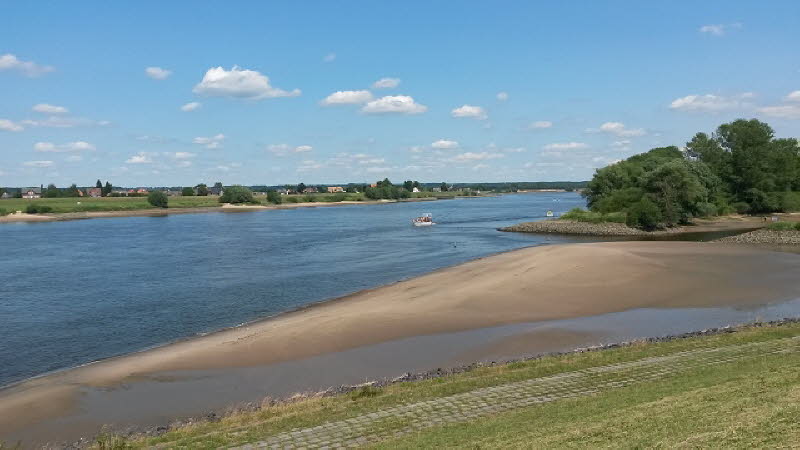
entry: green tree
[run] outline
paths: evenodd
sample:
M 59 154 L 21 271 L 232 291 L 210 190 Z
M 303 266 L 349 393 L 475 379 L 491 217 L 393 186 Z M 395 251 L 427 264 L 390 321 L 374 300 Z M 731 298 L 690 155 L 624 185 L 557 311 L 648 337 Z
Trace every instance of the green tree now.
M 447 192 L 449 189 L 447 184 L 445 183 L 447 182 L 442 182 L 440 186 L 441 191 L 443 192 Z
M 220 203 L 231 203 L 235 204 L 242 203 L 255 203 L 252 192 L 249 188 L 239 185 L 235 185 L 227 188 L 219 199 Z
M 267 200 L 272 203 L 275 204 L 280 204 L 282 201 L 281 194 L 274 190 L 268 190 L 267 193 Z
M 184 187 L 181 192 L 181 195 L 184 196 L 194 196 L 195 194 L 194 190 L 190 187 Z
M 213 186 L 214 188 L 223 189 L 223 184 L 220 182 L 215 182 Z
M 196 186 L 196 195 L 199 196 L 208 196 L 209 192 L 208 188 L 206 184 L 201 183 Z
M 404 189 L 410 192 L 413 191 L 414 186 L 414 182 L 411 180 L 406 180 L 403 185 Z
M 168 198 L 166 194 L 162 191 L 155 190 L 149 193 L 147 197 L 148 203 L 154 207 L 163 208 L 168 208 Z
M 303 193 L 306 188 L 306 185 L 302 182 L 297 185 L 297 192 L 299 193 Z
M 64 192 L 64 196 L 69 197 L 80 197 L 80 192 L 76 185 L 77 184 L 73 184 Z
M 48 198 L 56 198 L 60 196 L 61 194 L 60 190 L 53 184 L 49 184 L 43 194 L 43 197 Z
M 112 193 L 113 187 L 111 183 L 107 181 L 102 189 L 101 194 L 104 198 Z
M 103 186 L 100 180 L 98 179 L 96 182 L 96 186 L 94 187 L 102 189 Z
M 626 218 L 626 224 L 633 227 L 637 227 L 649 231 L 651 231 L 661 227 L 662 219 L 661 211 L 658 206 L 647 197 L 643 197 L 628 208 Z

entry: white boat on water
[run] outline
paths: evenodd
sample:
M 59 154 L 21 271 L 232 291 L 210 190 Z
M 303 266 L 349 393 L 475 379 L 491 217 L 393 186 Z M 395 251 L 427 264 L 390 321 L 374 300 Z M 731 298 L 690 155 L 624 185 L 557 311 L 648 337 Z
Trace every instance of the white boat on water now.
M 552 210 L 548 210 L 546 213 L 546 217 L 554 217 L 554 214 Z
M 416 218 L 412 219 L 412 224 L 415 226 L 431 226 L 435 224 L 432 220 L 432 213 L 423 213 L 422 215 Z

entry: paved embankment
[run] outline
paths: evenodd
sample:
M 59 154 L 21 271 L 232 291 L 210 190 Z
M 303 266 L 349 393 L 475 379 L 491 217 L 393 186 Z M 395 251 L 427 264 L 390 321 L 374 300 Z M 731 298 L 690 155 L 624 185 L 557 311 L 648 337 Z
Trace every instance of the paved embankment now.
M 800 245 L 800 231 L 788 230 L 774 230 L 762 229 L 738 235 L 725 237 L 714 242 L 746 244 L 760 244 L 783 245 Z
M 594 223 L 560 220 L 544 220 L 546 221 L 528 222 L 507 227 L 499 228 L 500 231 L 515 232 L 564 234 L 575 235 L 602 236 L 646 236 L 665 232 L 647 232 L 619 223 L 608 222 L 600 223 Z
M 426 401 L 391 407 L 344 420 L 330 422 L 309 428 L 299 428 L 272 436 L 260 442 L 236 447 L 243 449 L 266 448 L 335 448 L 360 446 L 450 423 L 464 422 L 486 416 L 568 398 L 590 395 L 608 390 L 646 382 L 666 379 L 689 371 L 771 355 L 790 353 L 800 351 L 800 335 L 775 340 L 677 352 L 665 356 L 651 357 L 629 362 L 593 367 L 565 373 L 495 386 Z

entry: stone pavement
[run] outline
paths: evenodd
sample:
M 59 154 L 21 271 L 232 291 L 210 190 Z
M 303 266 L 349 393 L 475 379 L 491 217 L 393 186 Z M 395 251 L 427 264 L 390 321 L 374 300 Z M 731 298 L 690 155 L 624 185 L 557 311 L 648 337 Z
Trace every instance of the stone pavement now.
M 396 406 L 340 421 L 331 422 L 309 428 L 297 429 L 275 435 L 260 442 L 244 445 L 237 449 L 329 448 L 356 447 L 441 425 L 460 422 L 561 399 L 589 395 L 602 391 L 660 379 L 692 370 L 770 354 L 796 352 L 800 346 L 800 336 L 769 341 L 687 351 L 616 364 L 596 367 L 475 390 L 432 400 Z

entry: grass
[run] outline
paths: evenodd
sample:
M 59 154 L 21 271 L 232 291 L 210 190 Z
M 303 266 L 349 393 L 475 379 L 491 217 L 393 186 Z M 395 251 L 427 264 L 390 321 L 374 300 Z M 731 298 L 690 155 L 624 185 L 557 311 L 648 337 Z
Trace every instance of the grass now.
M 656 382 L 645 382 L 629 387 L 606 391 L 594 396 L 541 404 L 460 424 L 434 427 L 426 431 L 378 444 L 382 448 L 457 447 L 483 448 L 554 447 L 650 447 L 677 446 L 708 447 L 781 446 L 800 441 L 800 428 L 796 425 L 800 412 L 800 354 L 784 353 L 694 370 Z M 266 402 L 260 411 L 229 414 L 217 422 L 201 422 L 173 430 L 161 436 L 130 440 L 114 440 L 115 448 L 141 448 L 155 445 L 190 448 L 214 448 L 258 441 L 278 432 L 345 419 L 396 405 L 427 400 L 496 385 L 603 365 L 696 349 L 770 340 L 800 335 L 800 323 L 775 327 L 751 327 L 732 333 L 655 343 L 639 344 L 603 351 L 564 355 L 477 369 L 461 374 L 411 383 L 400 383 L 381 388 L 367 387 L 339 396 L 305 398 L 286 403 Z
M 791 231 L 795 230 L 800 231 L 800 222 L 776 222 L 774 223 L 770 223 L 767 227 L 767 229 L 777 231 Z
M 559 217 L 561 219 L 566 220 L 570 220 L 579 222 L 598 223 L 610 222 L 615 223 L 626 223 L 626 216 L 624 212 L 601 213 L 589 211 L 579 208 L 575 208 Z
M 0 200 L 0 208 L 11 212 L 16 211 L 26 211 L 29 206 L 52 208 L 50 212 L 57 213 L 100 211 L 128 211 L 155 208 L 147 202 L 147 197 L 108 197 L 104 198 L 52 198 L 30 199 L 6 199 Z M 217 196 L 198 197 L 191 196 L 189 197 L 169 197 L 169 208 L 216 207 L 220 206 Z

